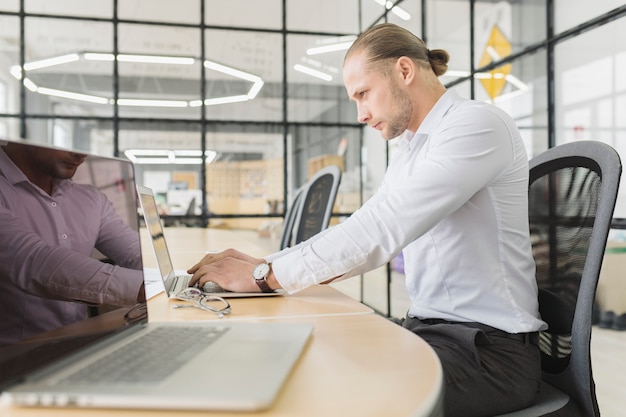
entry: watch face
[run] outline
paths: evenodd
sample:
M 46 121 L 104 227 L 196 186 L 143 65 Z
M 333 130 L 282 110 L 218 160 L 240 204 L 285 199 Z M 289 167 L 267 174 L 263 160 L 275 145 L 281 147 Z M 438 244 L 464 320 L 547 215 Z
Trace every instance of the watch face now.
M 270 268 L 269 264 L 265 263 L 257 265 L 253 271 L 253 275 L 254 279 L 258 280 L 263 279 L 269 274 Z

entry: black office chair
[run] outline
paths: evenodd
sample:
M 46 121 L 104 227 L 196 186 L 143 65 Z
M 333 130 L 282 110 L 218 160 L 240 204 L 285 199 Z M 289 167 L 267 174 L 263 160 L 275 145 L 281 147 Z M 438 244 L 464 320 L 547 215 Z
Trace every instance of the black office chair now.
M 341 169 L 337 166 L 328 166 L 321 169 L 300 189 L 299 194 L 292 205 L 296 209 L 287 214 L 294 216 L 292 225 L 286 220 L 281 239 L 281 249 L 301 242 L 327 228 L 330 222 L 332 211 L 341 179 Z
M 596 417 L 600 415 L 595 392 L 590 353 L 590 347 L 593 307 L 598 280 L 618 191 L 622 167 L 618 153 L 608 145 L 593 141 L 580 141 L 557 146 L 530 160 L 529 202 L 529 215 L 533 252 L 537 266 L 536 274 L 539 290 L 539 307 L 542 318 L 550 327 L 539 335 L 542 364 L 542 382 L 539 395 L 534 404 L 526 409 L 504 415 L 510 417 L 533 416 L 573 416 Z
M 303 191 L 305 187 L 301 187 L 296 191 L 292 202 L 286 213 L 281 234 L 280 241 L 280 246 L 279 246 L 281 250 L 287 247 L 291 246 L 292 242 L 293 232 L 295 221 L 298 212 L 301 206 Z

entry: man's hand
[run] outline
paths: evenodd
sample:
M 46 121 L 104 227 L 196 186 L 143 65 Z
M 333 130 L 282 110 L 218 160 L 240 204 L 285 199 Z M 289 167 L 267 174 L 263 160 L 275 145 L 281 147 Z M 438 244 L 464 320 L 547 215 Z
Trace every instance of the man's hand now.
M 252 272 L 257 265 L 264 262 L 264 259 L 256 258 L 233 249 L 228 249 L 221 252 L 209 253 L 204 256 L 202 260 L 187 270 L 187 272 L 193 275 L 189 285 L 196 285 L 201 289 L 206 282 L 212 281 L 216 283 L 226 290 L 236 292 L 260 292 L 260 289 L 254 281 L 252 277 Z

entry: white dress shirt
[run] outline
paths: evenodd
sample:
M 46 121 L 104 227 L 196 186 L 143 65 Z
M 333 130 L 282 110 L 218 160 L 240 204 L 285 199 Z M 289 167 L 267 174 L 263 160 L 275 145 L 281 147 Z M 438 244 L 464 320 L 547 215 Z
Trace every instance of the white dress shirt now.
M 419 318 L 436 318 L 465 322 L 480 322 L 511 333 L 535 331 L 547 327 L 539 318 L 535 266 L 531 250 L 528 221 L 528 159 L 520 134 L 513 121 L 504 111 L 487 103 L 462 99 L 453 91 L 448 91 L 439 100 L 416 132 L 405 132 L 377 193 L 343 223 L 327 229 L 307 241 L 267 257 L 281 286 L 291 293 L 335 277 L 345 278 L 364 273 L 387 263 L 403 250 L 406 285 L 411 302 L 408 315 Z

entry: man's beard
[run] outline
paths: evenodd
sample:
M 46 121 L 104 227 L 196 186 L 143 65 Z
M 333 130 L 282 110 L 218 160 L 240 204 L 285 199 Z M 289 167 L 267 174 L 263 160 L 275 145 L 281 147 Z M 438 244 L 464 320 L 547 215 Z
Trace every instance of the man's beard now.
M 396 115 L 388 124 L 387 134 L 383 133 L 383 138 L 387 140 L 400 136 L 407 129 L 413 110 L 413 105 L 408 95 L 393 83 L 392 86 L 392 96 L 395 103 L 395 108 L 399 110 Z

